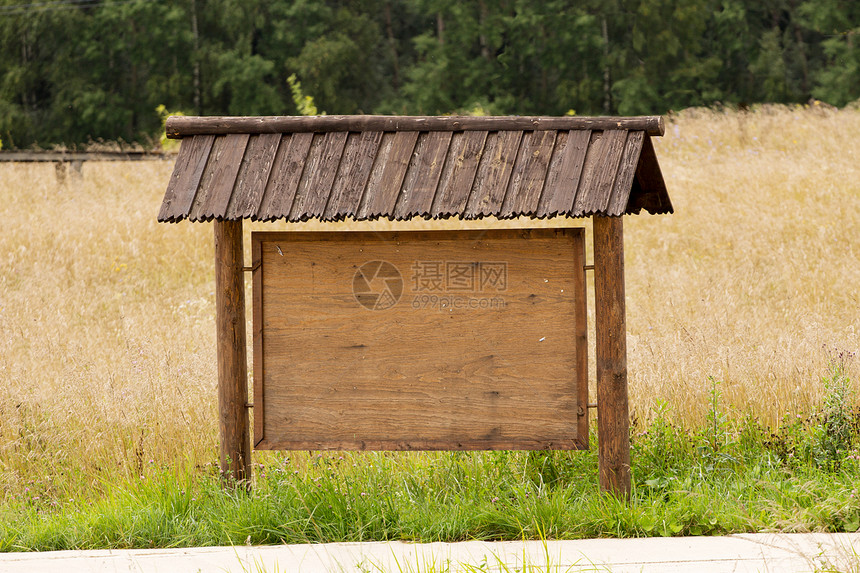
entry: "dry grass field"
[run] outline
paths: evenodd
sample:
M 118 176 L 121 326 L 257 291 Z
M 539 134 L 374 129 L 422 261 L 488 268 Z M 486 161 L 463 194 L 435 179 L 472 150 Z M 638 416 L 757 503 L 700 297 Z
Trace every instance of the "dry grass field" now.
M 676 212 L 673 216 L 632 216 L 625 220 L 631 405 L 634 416 L 646 421 L 663 401 L 671 418 L 689 425 L 701 424 L 707 414 L 711 377 L 720 383 L 723 405 L 737 416 L 752 414 L 773 425 L 786 414 L 809 413 L 819 405 L 830 352 L 858 350 L 860 339 L 860 111 L 833 111 L 816 108 L 762 108 L 752 113 L 689 111 L 670 118 L 666 136 L 656 141 L 658 155 Z M 151 466 L 194 467 L 215 460 L 217 439 L 212 228 L 205 224 L 158 225 L 155 218 L 173 165 L 168 162 L 84 164 L 82 176 L 59 183 L 52 165 L 7 164 L 0 168 L 0 486 L 8 493 L 38 480 L 46 487 L 73 492 L 72 483 L 98 490 L 104 475 L 134 480 Z M 852 381 L 858 381 L 858 360 L 848 361 Z M 527 226 L 529 221 L 511 221 L 486 225 Z M 587 224 L 582 221 L 554 221 L 539 225 Z M 389 222 L 351 226 L 391 228 Z M 251 228 L 281 229 L 284 225 L 247 225 Z

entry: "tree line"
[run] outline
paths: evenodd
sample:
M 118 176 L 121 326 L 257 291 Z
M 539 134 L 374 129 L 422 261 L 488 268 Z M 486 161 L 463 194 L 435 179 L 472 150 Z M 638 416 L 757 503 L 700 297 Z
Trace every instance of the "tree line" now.
M 655 114 L 695 106 L 743 106 L 760 102 L 805 104 L 811 97 L 839 107 L 860 99 L 860 3 L 856 0 L 61 0 L 0 0 L 0 137 L 5 148 L 81 144 L 100 139 L 153 144 L 162 128 L 158 108 L 198 115 L 284 115 L 297 113 L 309 103 L 330 114 L 376 113 L 411 114 L 469 113 L 537 115 Z

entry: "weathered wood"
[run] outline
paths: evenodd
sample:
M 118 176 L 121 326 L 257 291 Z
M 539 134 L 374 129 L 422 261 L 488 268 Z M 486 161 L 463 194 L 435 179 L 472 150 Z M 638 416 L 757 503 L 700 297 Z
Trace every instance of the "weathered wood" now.
M 313 133 L 297 133 L 290 135 L 284 135 L 283 139 L 289 138 L 289 143 L 282 141 L 277 153 L 269 180 L 256 219 L 266 221 L 289 217 L 298 187 L 304 171 L 305 163 L 313 138 Z
M 290 220 L 304 220 L 323 216 L 341 160 L 348 135 L 348 132 L 332 132 L 325 135 L 317 169 L 311 170 L 311 175 L 305 188 L 300 187 L 296 208 L 300 210 L 300 214 L 295 214 Z
M 242 221 L 214 221 L 215 245 L 215 282 L 219 410 L 220 446 L 220 463 L 224 477 L 232 482 L 251 480 L 249 419 L 246 406 L 248 398 L 247 385 L 245 302 L 244 293 Z
M 212 186 L 208 197 L 207 206 L 204 210 L 203 216 L 209 218 L 223 216 L 231 199 L 236 179 L 250 136 L 246 134 L 235 134 L 225 136 L 223 150 L 216 163 L 212 165 Z
M 193 203 L 189 211 L 188 218 L 191 221 L 207 221 L 211 216 L 207 217 L 207 211 L 210 211 L 210 196 L 215 186 L 214 183 L 216 176 L 222 176 L 224 166 L 221 159 L 227 147 L 228 140 L 227 136 L 217 136 L 214 141 L 203 173 L 197 189 Z
M 644 132 L 629 132 L 621 160 L 608 203 L 605 209 L 606 215 L 611 216 L 623 215 L 626 210 L 637 164 L 640 156 Z
M 503 203 L 523 133 L 519 131 L 503 131 L 489 134 L 485 146 L 475 179 L 465 214 L 466 218 L 480 218 L 484 216 L 497 214 Z
M 535 131 L 525 134 L 499 216 L 504 218 L 519 215 L 533 215 L 537 208 L 543 188 L 555 141 L 556 131 Z
M 580 177 L 588 148 L 591 131 L 571 131 L 566 138 L 563 149 L 555 151 L 551 162 L 545 186 L 537 212 L 538 217 L 554 216 L 560 213 L 568 213 L 572 208 L 580 182 Z
M 251 136 L 239 171 L 232 196 L 226 212 L 229 219 L 248 218 L 257 213 L 267 184 L 281 138 L 281 134 L 262 134 Z
M 380 216 L 387 216 L 392 215 L 418 139 L 419 133 L 412 131 L 407 132 L 385 133 L 379 154 L 374 164 L 368 185 L 369 192 L 365 194 L 360 211 L 362 218 L 374 219 Z
M 447 153 L 452 137 L 452 132 L 439 131 L 422 134 L 416 146 L 416 150 L 405 179 L 394 213 L 395 219 L 407 219 L 429 213 L 444 165 Z
M 587 446 L 587 427 L 584 423 L 587 395 L 583 229 L 512 230 L 378 233 L 252 233 L 253 251 L 262 263 L 255 273 L 256 335 L 261 335 L 261 359 L 255 363 L 255 421 L 259 449 L 573 449 Z M 379 295 L 386 292 L 401 295 L 398 303 Z M 435 263 L 441 264 L 441 276 L 435 275 Z M 458 265 L 453 273 L 446 264 Z
M 466 205 L 475 178 L 488 132 L 478 131 L 469 132 L 459 132 L 454 134 L 449 148 L 444 170 L 441 176 L 438 189 L 431 211 L 434 218 L 461 214 Z
M 594 259 L 596 359 L 598 423 L 599 481 L 601 489 L 623 497 L 629 496 L 631 487 L 627 377 L 623 231 L 623 218 L 594 216 L 593 220 L 594 242 Z
M 645 135 L 641 153 L 637 164 L 634 182 L 627 208 L 628 213 L 638 214 L 643 208 L 651 214 L 661 214 L 674 212 L 656 156 L 650 136 Z
M 614 185 L 625 144 L 627 133 L 616 131 L 606 131 L 600 134 L 592 133 L 592 144 L 586 157 L 586 161 L 582 171 L 580 189 L 574 204 L 574 211 L 587 215 L 598 214 L 604 214 Z
M 377 116 L 367 115 L 345 116 L 332 115 L 311 117 L 293 116 L 233 117 L 216 117 L 170 116 L 166 123 L 166 135 L 171 138 L 180 138 L 193 135 L 239 133 L 280 133 L 346 131 L 460 131 L 559 130 L 632 130 L 645 131 L 651 135 L 662 136 L 665 130 L 663 118 L 659 116 L 621 117 L 534 117 L 516 116 L 474 117 L 452 116 L 431 117 L 421 116 Z
M 167 221 L 180 218 L 188 212 L 192 205 L 215 138 L 214 136 L 195 136 L 191 139 L 183 141 L 161 208 L 158 219 L 160 221 Z
M 252 300 L 253 356 L 253 395 L 254 399 L 253 418 L 254 422 L 253 441 L 255 449 L 264 438 L 264 377 L 263 332 L 263 322 L 262 273 L 261 269 L 262 259 L 261 242 L 252 240 L 251 250 L 252 260 Z
M 369 131 L 358 133 L 350 133 L 341 163 L 340 170 L 335 182 L 325 213 L 325 219 L 330 220 L 338 220 L 344 217 L 358 212 L 362 197 L 366 188 L 377 152 L 383 136 L 382 132 Z

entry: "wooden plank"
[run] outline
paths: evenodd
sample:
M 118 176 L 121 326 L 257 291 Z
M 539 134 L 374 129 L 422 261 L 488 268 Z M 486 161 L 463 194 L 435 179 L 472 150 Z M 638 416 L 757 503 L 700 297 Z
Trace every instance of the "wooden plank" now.
M 487 137 L 487 132 L 479 131 L 454 133 L 450 146 L 444 170 L 441 177 L 437 194 L 432 209 L 432 214 L 434 218 L 461 214 L 466 206 L 475 178 Z
M 639 161 L 644 133 L 640 132 L 629 132 L 611 194 L 605 214 L 609 216 L 617 216 L 625 213 L 631 191 L 637 165 Z
M 344 152 L 339 173 L 335 180 L 334 186 L 323 218 L 329 221 L 342 219 L 347 216 L 353 216 L 357 215 L 383 135 L 380 131 L 366 131 L 359 133 L 350 133 Z
M 315 178 L 317 169 L 322 159 L 326 141 L 326 135 L 321 133 L 314 133 L 308 153 L 304 163 L 303 170 L 287 220 L 294 222 L 303 220 L 304 206 L 309 200 L 307 196 L 314 192 L 310 187 L 311 180 Z
M 383 216 L 392 216 L 419 134 L 415 132 L 407 132 L 386 133 L 372 171 L 367 190 L 360 212 L 362 219 L 368 218 L 373 219 Z
M 605 213 L 612 191 L 625 145 L 627 133 L 623 131 L 606 131 L 601 134 L 593 133 L 591 145 L 587 154 L 581 178 L 580 188 L 575 201 L 573 211 L 577 216 Z
M 180 138 L 192 135 L 238 133 L 294 133 L 298 132 L 363 131 L 506 131 L 635 130 L 644 131 L 655 136 L 664 135 L 664 119 L 659 116 L 625 117 L 566 117 L 486 116 L 482 117 L 460 116 L 416 116 L 330 115 L 311 117 L 294 116 L 244 117 L 169 117 L 166 123 L 166 135 L 171 138 Z
M 537 212 L 538 217 L 554 216 L 571 212 L 579 184 L 591 133 L 590 131 L 570 131 L 562 149 L 556 148 L 550 168 L 544 190 Z
M 213 166 L 212 176 L 206 204 L 202 209 L 202 216 L 207 219 L 224 217 L 232 195 L 236 179 L 250 136 L 246 134 L 232 134 L 225 137 L 223 149 L 218 157 L 211 157 L 210 163 L 213 159 L 217 161 Z
M 468 219 L 473 219 L 489 215 L 497 215 L 502 205 L 523 135 L 521 131 L 504 131 L 496 133 L 490 133 L 485 144 L 485 148 L 478 169 L 466 210 L 463 216 Z
M 318 159 L 314 151 L 313 145 L 305 171 L 308 177 L 303 179 L 296 196 L 296 200 L 290 215 L 290 221 L 303 221 L 313 218 L 322 216 L 326 208 L 348 135 L 348 132 L 331 132 L 321 136 L 322 141 Z
M 175 221 L 183 219 L 188 215 L 192 205 L 214 141 L 214 136 L 195 136 L 191 139 L 183 141 L 174 168 L 158 217 L 158 221 Z
M 242 220 L 236 221 L 214 221 L 215 245 L 215 281 L 217 345 L 220 446 L 220 463 L 224 478 L 230 483 L 242 482 L 251 478 L 250 453 L 250 437 L 247 406 L 247 379 L 245 311 L 244 294 Z
M 570 449 L 588 446 L 580 415 L 588 405 L 583 356 L 585 308 L 583 229 L 543 229 L 377 233 L 321 232 L 252 233 L 252 241 L 261 245 L 263 386 L 265 411 L 260 449 Z M 443 269 L 441 278 L 434 274 L 440 262 Z
M 631 489 L 628 394 L 627 387 L 626 328 L 623 234 L 623 218 L 595 216 L 593 220 L 595 270 L 594 274 L 595 296 L 596 371 L 597 379 L 599 478 L 601 490 L 623 497 L 629 496 Z
M 214 178 L 219 166 L 223 153 L 226 148 L 227 136 L 216 136 L 209 154 L 209 157 L 198 187 L 198 191 L 189 212 L 188 220 L 195 222 L 208 220 L 204 214 L 209 205 L 209 200 L 213 187 Z
M 577 411 L 578 417 L 578 449 L 589 449 L 589 435 L 590 431 L 588 399 L 588 329 L 587 290 L 585 268 L 583 266 L 583 272 L 574 274 L 574 293 L 581 293 L 576 296 L 575 330 L 576 338 L 574 349 L 576 365 L 576 382 L 579 393 L 578 400 L 580 404 L 585 404 L 585 407 Z M 575 263 L 586 263 L 586 249 L 584 240 L 574 242 L 572 255 Z M 584 229 L 581 234 L 584 238 Z
M 536 211 L 547 175 L 547 171 L 556 137 L 556 131 L 534 131 L 525 134 L 500 213 L 500 217 L 507 217 L 523 215 L 532 215 Z
M 643 209 L 652 214 L 662 214 L 674 212 L 656 156 L 650 136 L 646 135 L 644 139 L 642 149 L 636 170 L 633 188 L 627 207 L 627 213 L 638 213 Z
M 263 301 L 262 294 L 263 276 L 261 243 L 252 237 L 252 283 L 253 357 L 253 397 L 254 401 L 253 414 L 254 425 L 253 442 L 255 448 L 264 438 L 264 426 L 263 422 L 265 414 L 264 391 L 264 374 L 265 368 L 263 352 L 263 328 L 262 315 Z
M 396 204 L 394 215 L 398 219 L 407 219 L 417 216 L 429 216 L 452 137 L 452 132 L 439 131 L 422 134 L 419 138 L 415 153 Z
M 251 136 L 239 170 L 231 199 L 226 214 L 227 219 L 248 218 L 255 214 L 259 208 L 271 171 L 274 160 L 281 138 L 281 134 L 262 134 Z
M 313 133 L 297 133 L 290 136 L 284 135 L 275 158 L 272 170 L 256 219 L 264 221 L 268 221 L 288 217 L 293 204 L 295 195 L 304 171 L 305 163 L 313 138 Z M 285 141 L 288 136 L 290 141 Z

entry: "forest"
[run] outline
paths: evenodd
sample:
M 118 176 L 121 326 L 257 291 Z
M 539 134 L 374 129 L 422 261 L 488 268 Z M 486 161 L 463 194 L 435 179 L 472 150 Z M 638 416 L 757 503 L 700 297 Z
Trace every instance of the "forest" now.
M 860 3 L 855 0 L 99 0 L 0 0 L 0 140 L 4 149 L 85 145 L 102 140 L 157 146 L 165 113 L 204 115 L 285 115 L 301 113 L 355 114 L 434 114 L 455 113 L 537 115 L 660 114 L 695 106 L 744 108 L 759 103 L 806 103 L 813 99 L 841 108 L 860 99 Z

